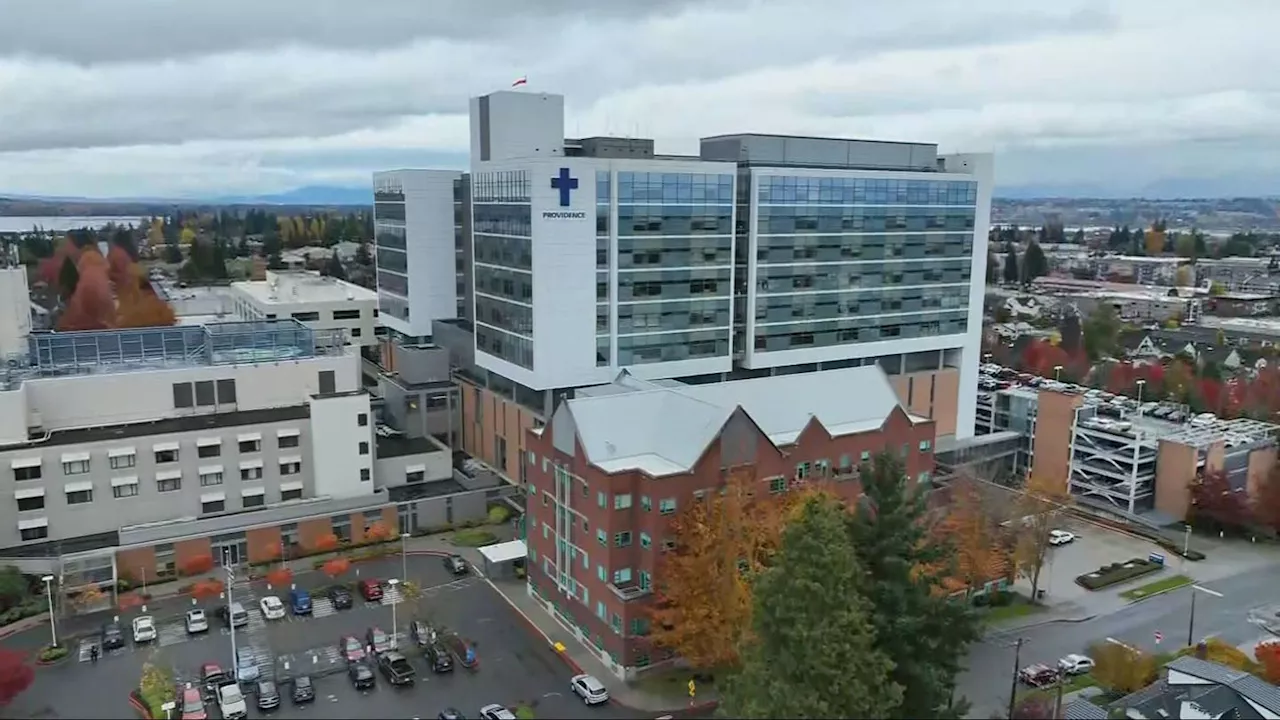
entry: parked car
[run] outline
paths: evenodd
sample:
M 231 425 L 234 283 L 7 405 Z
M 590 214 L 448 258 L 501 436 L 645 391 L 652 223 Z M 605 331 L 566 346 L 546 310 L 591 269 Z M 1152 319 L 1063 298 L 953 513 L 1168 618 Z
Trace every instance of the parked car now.
M 260 669 L 252 648 L 246 647 L 238 647 L 236 651 L 236 679 L 242 683 L 247 683 L 257 681 L 260 675 Z
M 110 622 L 103 626 L 102 633 L 101 646 L 103 650 L 110 650 L 123 648 L 125 644 L 124 636 L 121 628 L 119 624 L 115 622 Z
M 299 705 L 311 702 L 315 700 L 315 693 L 314 686 L 310 677 L 305 675 L 301 675 L 292 679 L 291 683 L 292 687 L 292 691 L 291 695 L 293 704 Z
M 257 682 L 256 689 L 256 703 L 259 710 L 266 711 L 275 709 L 280 706 L 281 700 L 278 688 L 273 680 L 262 679 Z
M 465 720 L 465 717 L 456 709 L 451 707 L 443 710 L 438 714 L 438 720 Z
M 415 671 L 405 656 L 398 652 L 390 651 L 378 655 L 378 665 L 383 674 L 392 685 L 398 686 L 411 685 L 414 681 Z
M 239 720 L 247 717 L 247 706 L 240 687 L 238 683 L 231 681 L 217 687 L 216 696 L 220 712 L 225 720 Z
M 351 593 L 346 587 L 339 585 L 335 585 L 327 588 L 327 595 L 334 609 L 350 609 L 353 603 Z
M 349 677 L 354 687 L 361 690 L 374 688 L 376 684 L 376 679 L 373 672 L 365 662 L 354 662 L 349 665 L 348 672 Z
M 423 654 L 433 672 L 438 673 L 445 673 L 453 671 L 454 667 L 453 658 L 447 649 L 437 642 L 426 646 L 423 652 Z
M 1035 664 L 1024 668 L 1019 671 L 1019 680 L 1028 685 L 1034 687 L 1042 687 L 1050 685 L 1057 681 L 1058 671 L 1044 664 Z
M 492 704 L 480 708 L 480 716 L 485 720 L 517 720 L 515 714 L 504 706 L 497 704 Z
M 151 615 L 143 615 L 135 618 L 132 622 L 132 629 L 133 639 L 135 643 L 153 642 L 157 636 L 157 630 Z
M 596 677 L 586 674 L 578 674 L 571 679 L 571 688 L 573 692 L 583 699 L 584 703 L 588 705 L 607 703 L 609 699 L 609 693 L 602 683 Z
M 1059 669 L 1069 675 L 1082 675 L 1091 672 L 1095 666 L 1095 662 L 1089 657 L 1079 654 L 1070 654 L 1060 659 L 1058 663 Z
M 378 655 L 394 649 L 393 638 L 378 627 L 372 627 L 367 630 L 366 637 L 366 642 L 367 646 L 372 647 L 373 653 Z
M 285 608 L 281 600 L 277 597 L 273 595 L 264 596 L 260 601 L 260 609 L 265 619 L 270 620 L 278 620 L 285 618 Z
M 434 627 L 421 620 L 412 620 L 410 628 L 410 634 L 415 643 L 421 648 L 426 648 L 433 644 L 437 641 L 437 633 Z
M 188 683 L 179 689 L 177 694 L 182 720 L 207 720 L 207 712 L 202 694 L 199 689 Z
M 365 579 L 358 582 L 358 590 L 362 597 L 367 601 L 380 601 L 383 596 L 383 589 L 380 580 L 374 579 Z
M 214 700 L 216 697 L 216 689 L 227 681 L 228 677 L 218 664 L 214 663 L 206 663 L 201 666 L 201 673 L 200 675 L 203 688 L 208 700 Z
M 1050 530 L 1049 537 L 1049 544 L 1055 546 L 1064 545 L 1073 542 L 1075 538 L 1074 534 L 1068 531 L 1058 529 Z
M 186 612 L 185 621 L 187 633 L 192 634 L 207 632 L 209 628 L 208 620 L 205 611 L 201 608 L 194 608 Z
M 237 601 L 230 604 L 221 606 L 217 609 L 216 613 L 220 620 L 228 627 L 239 628 L 247 625 L 249 621 L 249 617 L 241 603 Z
M 340 651 L 344 659 L 350 663 L 355 663 L 364 660 L 366 653 L 364 645 L 355 636 L 345 636 L 340 639 L 339 645 Z
M 295 588 L 290 590 L 288 597 L 291 610 L 294 615 L 309 615 L 312 611 L 312 600 L 310 594 L 307 590 L 299 588 Z
M 469 570 L 466 560 L 457 554 L 452 554 L 445 557 L 443 561 L 445 568 L 454 575 L 458 576 L 467 574 Z

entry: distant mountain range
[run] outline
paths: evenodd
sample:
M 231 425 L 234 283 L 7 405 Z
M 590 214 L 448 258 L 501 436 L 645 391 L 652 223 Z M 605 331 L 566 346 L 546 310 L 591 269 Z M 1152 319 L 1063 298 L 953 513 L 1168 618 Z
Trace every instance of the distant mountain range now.
M 126 204 L 219 205 L 346 206 L 368 206 L 372 204 L 372 191 L 369 187 L 307 186 L 280 193 L 257 195 L 232 195 L 209 198 L 205 197 L 97 197 L 41 196 L 0 193 L 0 201 L 48 204 L 105 204 L 122 205 Z

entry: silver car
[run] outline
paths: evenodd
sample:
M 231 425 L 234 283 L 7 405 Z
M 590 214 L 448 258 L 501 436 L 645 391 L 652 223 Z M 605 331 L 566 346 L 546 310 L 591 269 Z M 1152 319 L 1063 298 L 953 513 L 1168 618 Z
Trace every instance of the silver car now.
M 209 628 L 208 620 L 205 611 L 199 608 L 195 608 L 187 611 L 185 618 L 186 629 L 187 633 L 192 634 L 207 632 Z
M 241 683 L 246 683 L 253 682 L 259 679 L 260 675 L 260 670 L 256 656 L 252 648 L 244 647 L 237 648 L 236 657 L 237 664 L 236 671 L 236 678 Z

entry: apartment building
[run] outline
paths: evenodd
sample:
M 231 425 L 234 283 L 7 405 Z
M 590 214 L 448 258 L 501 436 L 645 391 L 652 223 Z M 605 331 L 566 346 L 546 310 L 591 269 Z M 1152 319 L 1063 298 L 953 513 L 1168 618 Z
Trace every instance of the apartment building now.
M 358 346 L 372 346 L 377 344 L 376 331 L 378 320 L 377 294 L 367 289 L 346 281 L 306 271 L 267 271 L 265 280 L 233 282 L 229 290 L 233 310 L 240 319 L 249 321 L 292 318 L 315 330 L 341 333 L 345 343 Z
M 522 463 L 528 491 L 527 532 L 529 590 L 623 679 L 671 658 L 670 653 L 649 644 L 647 606 L 659 574 L 661 554 L 675 547 L 671 522 L 678 512 L 717 490 L 730 472 L 745 474 L 762 495 L 784 493 L 808 481 L 824 480 L 849 500 L 858 497 L 857 467 L 877 453 L 888 450 L 903 457 L 908 476 L 926 484 L 933 470 L 935 423 L 904 408 L 883 370 L 875 365 L 690 386 L 668 380 L 645 381 L 624 372 L 611 384 L 577 390 L 574 397 L 560 404 L 546 427 L 528 431 Z
M 314 331 L 291 317 L 270 320 L 123 330 L 32 334 L 25 357 L 8 362 L 0 375 L 0 464 L 7 474 L 0 497 L 0 558 L 28 573 L 54 573 L 65 593 L 94 583 L 110 589 L 121 576 L 138 581 L 170 577 L 195 557 L 235 564 L 295 552 L 323 533 L 356 542 L 375 521 L 408 532 L 484 516 L 489 501 L 500 496 L 498 481 L 455 470 L 449 449 L 424 438 L 413 438 L 380 424 L 359 381 L 359 354 L 344 345 L 341 332 Z

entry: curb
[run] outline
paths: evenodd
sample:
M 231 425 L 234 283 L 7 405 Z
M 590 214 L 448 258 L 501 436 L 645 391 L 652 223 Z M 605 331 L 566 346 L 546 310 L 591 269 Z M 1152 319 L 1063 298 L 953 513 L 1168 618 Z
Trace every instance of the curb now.
M 135 692 L 130 692 L 128 695 L 128 700 L 131 706 L 138 712 L 140 717 L 144 720 L 152 720 L 152 717 L 149 711 L 135 696 Z
M 0 640 L 18 634 L 25 632 L 45 624 L 48 622 L 48 618 L 43 614 L 28 617 L 0 628 Z
M 544 631 L 504 593 L 495 586 L 486 577 L 486 581 L 493 589 L 517 614 L 533 632 L 535 636 L 540 636 L 545 640 L 556 656 L 560 657 L 574 674 L 583 674 L 583 669 L 568 653 L 555 650 L 554 643 L 549 635 Z M 710 701 L 670 710 L 647 711 L 629 706 L 611 696 L 609 704 L 634 713 L 649 713 L 656 712 L 665 717 L 684 713 L 710 710 L 718 706 L 718 701 Z
M 995 638 L 1006 634 L 1010 632 L 1018 632 L 1024 630 L 1056 624 L 1077 624 L 1090 621 L 1098 617 L 1097 613 L 1083 616 L 1051 619 L 1018 625 L 1003 626 L 998 628 L 992 628 L 990 632 L 984 634 L 983 639 Z
M 1140 597 L 1131 599 L 1125 598 L 1131 606 L 1153 598 L 1192 586 L 1196 581 L 1192 579 L 1186 583 L 1147 594 Z

